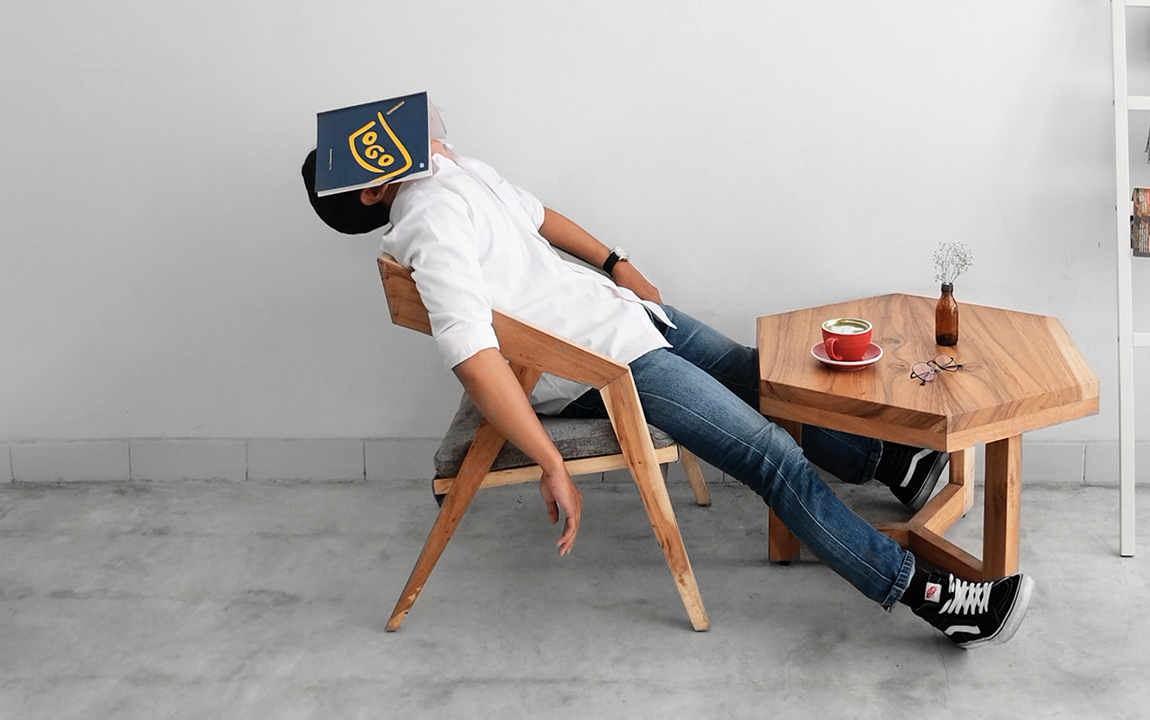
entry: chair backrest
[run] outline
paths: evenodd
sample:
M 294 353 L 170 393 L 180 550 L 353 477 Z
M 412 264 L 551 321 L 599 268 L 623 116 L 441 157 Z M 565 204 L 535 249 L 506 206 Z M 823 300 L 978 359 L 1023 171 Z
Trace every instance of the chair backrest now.
M 427 310 L 422 301 L 410 271 L 388 254 L 383 254 L 377 259 L 393 324 L 412 329 L 430 335 L 431 326 Z

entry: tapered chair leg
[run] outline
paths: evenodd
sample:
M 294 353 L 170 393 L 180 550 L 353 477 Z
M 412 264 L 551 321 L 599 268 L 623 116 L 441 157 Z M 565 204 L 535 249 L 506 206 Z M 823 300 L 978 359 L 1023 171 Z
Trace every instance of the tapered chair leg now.
M 386 626 L 387 631 L 394 631 L 399 628 L 418 596 L 489 470 L 505 441 L 504 437 L 487 423 L 483 422 L 478 430 L 456 478 L 442 505 L 439 514 L 416 564 Z
M 697 631 L 709 630 L 709 622 L 698 587 L 677 523 L 663 477 L 658 464 L 632 377 L 629 372 L 600 389 L 621 448 L 626 458 L 649 518 L 693 627 Z
M 641 497 L 653 528 L 692 624 L 696 631 L 709 630 L 709 622 L 698 587 L 676 520 L 665 483 L 657 465 L 646 465 L 638 468 L 631 467 Z
M 711 498 L 707 484 L 697 457 L 688 450 L 680 445 L 680 461 L 696 499 L 697 504 L 701 506 L 710 506 Z

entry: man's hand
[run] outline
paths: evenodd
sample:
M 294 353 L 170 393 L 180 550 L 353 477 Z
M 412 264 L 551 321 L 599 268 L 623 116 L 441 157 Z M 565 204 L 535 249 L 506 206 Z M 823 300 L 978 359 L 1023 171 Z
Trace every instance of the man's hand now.
M 615 264 L 612 275 L 617 285 L 630 289 L 641 299 L 649 301 L 662 305 L 662 300 L 658 289 L 652 284 L 628 261 L 622 261 Z
M 560 556 L 570 552 L 579 528 L 581 517 L 582 495 L 564 466 L 560 464 L 554 472 L 543 471 L 540 483 L 541 494 L 546 503 L 551 524 L 558 523 L 560 507 L 565 517 L 564 531 L 557 542 Z
M 542 426 L 518 380 L 499 350 L 492 348 L 482 349 L 453 368 L 470 397 L 482 414 L 495 428 L 543 469 L 540 487 L 552 524 L 558 522 L 560 507 L 566 519 L 564 531 L 557 543 L 561 555 L 569 553 L 580 525 L 582 496 L 574 484 L 564 464 L 563 458 Z

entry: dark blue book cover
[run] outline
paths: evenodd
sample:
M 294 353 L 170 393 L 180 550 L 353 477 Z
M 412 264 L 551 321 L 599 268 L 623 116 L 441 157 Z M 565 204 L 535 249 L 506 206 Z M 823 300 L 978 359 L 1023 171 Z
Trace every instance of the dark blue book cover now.
M 429 175 L 431 171 L 429 145 L 429 104 L 427 92 L 414 94 L 318 113 L 317 119 L 316 191 L 320 196 Z

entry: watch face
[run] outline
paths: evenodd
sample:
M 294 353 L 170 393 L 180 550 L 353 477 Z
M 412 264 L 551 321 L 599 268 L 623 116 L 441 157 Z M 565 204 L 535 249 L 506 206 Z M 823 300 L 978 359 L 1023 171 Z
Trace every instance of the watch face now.
M 617 246 L 613 248 L 613 251 L 620 260 L 629 260 L 629 255 L 626 250 Z

